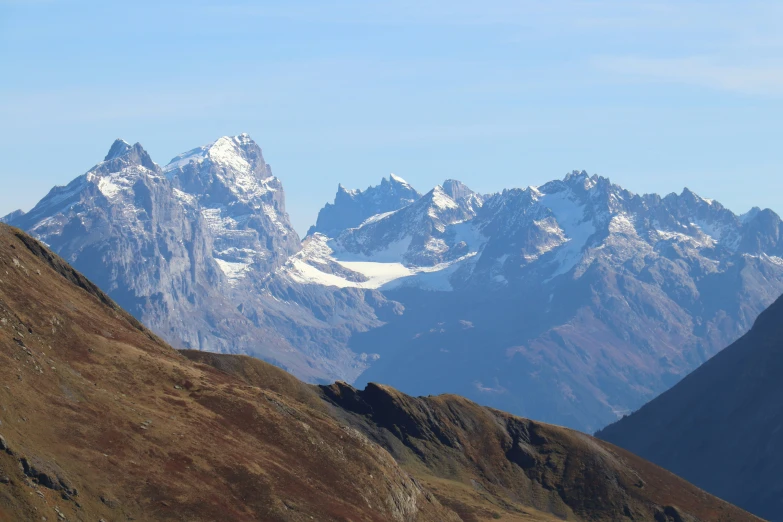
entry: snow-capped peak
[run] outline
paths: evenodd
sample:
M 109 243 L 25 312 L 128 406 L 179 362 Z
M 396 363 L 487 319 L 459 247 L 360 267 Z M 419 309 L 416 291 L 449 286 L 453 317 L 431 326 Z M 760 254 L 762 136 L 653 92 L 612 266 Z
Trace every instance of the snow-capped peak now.
M 89 177 L 99 177 L 124 171 L 131 167 L 155 173 L 156 175 L 160 173 L 160 169 L 158 165 L 154 163 L 148 153 L 138 142 L 132 145 L 122 139 L 118 139 L 113 142 L 108 153 L 102 162 L 93 167 L 88 173 Z
M 207 160 L 222 167 L 231 169 L 237 172 L 248 173 L 255 169 L 259 159 L 263 165 L 260 149 L 247 133 L 234 136 L 224 136 L 206 145 L 191 150 L 176 156 L 164 167 L 164 172 L 170 172 L 193 163 L 199 165 Z
M 409 186 L 411 185 L 407 182 L 407 181 L 391 172 L 390 177 L 390 181 L 395 182 L 402 185 Z
M 347 194 L 350 196 L 354 196 L 361 193 L 361 191 L 357 189 L 348 189 L 345 187 L 340 183 L 338 183 L 338 189 L 337 191 L 338 195 L 342 193 Z
M 716 202 L 711 199 L 704 198 L 694 192 L 687 187 L 682 190 L 680 197 L 700 204 L 703 203 L 711 206 Z
M 109 161 L 122 156 L 128 153 L 131 149 L 131 145 L 127 142 L 119 138 L 114 141 L 108 153 L 104 159 L 104 161 Z

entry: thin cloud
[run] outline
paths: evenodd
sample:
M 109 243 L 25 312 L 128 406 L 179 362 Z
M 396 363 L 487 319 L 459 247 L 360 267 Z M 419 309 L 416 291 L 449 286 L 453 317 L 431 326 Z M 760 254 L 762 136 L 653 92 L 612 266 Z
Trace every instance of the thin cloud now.
M 600 70 L 624 77 L 657 82 L 688 85 L 749 95 L 780 96 L 783 92 L 783 63 L 769 63 L 749 65 L 740 65 L 719 63 L 713 59 L 700 57 L 672 58 L 650 58 L 634 56 L 621 56 L 619 57 L 597 57 L 592 60 L 593 65 Z

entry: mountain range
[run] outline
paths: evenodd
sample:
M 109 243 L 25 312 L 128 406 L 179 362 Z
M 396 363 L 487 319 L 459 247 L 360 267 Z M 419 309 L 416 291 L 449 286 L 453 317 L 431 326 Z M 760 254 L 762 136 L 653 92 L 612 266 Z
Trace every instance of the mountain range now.
M 454 396 L 414 398 L 377 383 L 359 390 L 343 382 L 319 386 L 305 384 L 280 369 L 251 357 L 172 349 L 58 255 L 18 229 L 0 224 L 0 437 L 0 520 L 28 521 L 53 520 L 323 521 L 444 522 L 595 520 L 750 522 L 760 519 L 706 493 L 670 473 L 615 446 L 571 430 L 509 415 Z
M 139 145 L 116 141 L 103 161 L 65 187 L 56 187 L 27 214 L 18 212 L 2 219 L 31 233 L 89 277 L 114 300 L 175 347 L 254 356 L 281 367 L 310 382 L 343 380 L 361 387 L 374 380 L 415 395 L 453 393 L 514 413 L 591 432 L 608 424 L 660 394 L 747 331 L 759 313 L 783 292 L 783 247 L 780 218 L 770 210 L 754 209 L 741 216 L 688 190 L 666 196 L 634 194 L 599 176 L 577 171 L 538 187 L 508 189 L 496 194 L 478 194 L 457 180 L 448 180 L 423 195 L 395 174 L 363 192 L 339 186 L 333 203 L 325 205 L 304 241 L 296 235 L 286 213 L 283 187 L 264 160 L 259 147 L 246 135 L 227 137 L 179 155 L 161 169 Z

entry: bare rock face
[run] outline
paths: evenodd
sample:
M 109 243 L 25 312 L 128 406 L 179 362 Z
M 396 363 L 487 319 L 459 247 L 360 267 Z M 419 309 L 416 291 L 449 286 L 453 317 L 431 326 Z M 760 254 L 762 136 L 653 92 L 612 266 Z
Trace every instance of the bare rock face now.
M 247 134 L 234 137 L 224 137 L 207 146 L 201 147 L 175 157 L 164 169 L 182 199 L 196 202 L 213 238 L 213 257 L 232 280 L 240 280 L 246 271 L 267 273 L 277 267 L 299 249 L 299 238 L 290 223 L 285 210 L 285 198 L 281 181 L 272 175 L 270 166 L 265 163 L 261 149 Z

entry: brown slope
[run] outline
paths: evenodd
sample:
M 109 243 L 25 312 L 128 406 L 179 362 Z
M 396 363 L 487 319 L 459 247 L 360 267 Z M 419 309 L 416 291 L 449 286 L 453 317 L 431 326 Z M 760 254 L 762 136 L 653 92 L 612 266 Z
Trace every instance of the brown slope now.
M 499 411 L 483 407 L 458 396 L 412 398 L 389 387 L 371 384 L 362 392 L 341 382 L 324 388 L 305 385 L 283 371 L 258 360 L 247 357 L 187 351 L 186 356 L 237 375 L 250 385 L 271 389 L 310 404 L 323 398 L 334 417 L 355 428 L 383 447 L 442 503 L 456 511 L 464 521 L 499 520 L 570 520 L 741 521 L 758 519 L 706 493 L 668 472 L 624 450 L 576 431 L 518 418 Z
M 375 384 L 361 392 L 342 384 L 321 388 L 304 385 L 282 371 L 250 358 L 187 353 L 199 362 L 189 360 L 157 339 L 60 260 L 18 231 L 0 225 L 0 435 L 0 520 L 36 520 L 62 517 L 72 520 L 446 520 L 632 520 L 756 520 L 748 515 L 626 452 L 579 433 L 516 418 L 455 397 L 413 398 Z
M 456 518 L 410 478 L 384 450 L 322 412 L 295 399 L 245 383 L 216 369 L 193 363 L 154 337 L 59 259 L 15 229 L 2 225 L 0 231 L 0 445 L 0 520 L 55 520 L 61 515 L 69 520 L 408 520 L 448 520 Z

